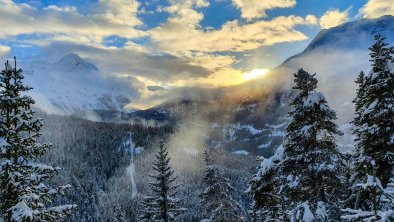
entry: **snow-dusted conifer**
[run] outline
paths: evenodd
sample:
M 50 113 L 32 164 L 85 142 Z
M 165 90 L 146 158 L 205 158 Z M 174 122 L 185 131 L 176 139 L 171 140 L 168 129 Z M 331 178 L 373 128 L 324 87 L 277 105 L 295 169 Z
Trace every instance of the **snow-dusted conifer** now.
M 368 76 L 364 77 L 364 83 L 360 86 L 358 91 L 363 93 L 357 95 L 356 102 L 360 102 L 358 110 L 356 110 L 356 117 L 354 121 L 355 128 L 354 133 L 356 137 L 356 152 L 361 155 L 370 156 L 376 163 L 376 170 L 377 176 L 385 186 L 392 176 L 394 168 L 394 94 L 394 70 L 393 59 L 394 47 L 390 47 L 384 42 L 384 38 L 379 35 L 375 36 L 376 43 L 370 49 L 370 53 L 372 65 L 372 70 Z
M 336 113 L 330 109 L 322 93 L 316 92 L 317 82 L 315 75 L 300 69 L 295 75 L 295 86 L 292 88 L 298 92 L 298 94 L 291 103 L 293 110 L 289 112 L 291 120 L 286 130 L 284 149 L 284 159 L 279 166 L 282 181 L 278 191 L 286 200 L 290 209 L 290 216 L 295 221 L 306 221 L 313 217 L 315 221 L 323 221 L 335 219 L 339 218 L 339 201 L 341 198 L 342 184 L 343 178 L 341 174 L 343 169 L 343 164 L 341 155 L 336 147 L 335 136 L 343 134 L 338 130 L 337 125 L 333 122 L 336 118 Z
M 216 222 L 220 222 L 224 221 L 229 222 L 240 222 L 245 220 L 243 216 L 242 209 L 239 203 L 231 197 L 230 192 L 235 189 L 230 185 L 230 181 L 222 175 L 208 152 L 206 151 L 204 154 L 204 160 L 206 165 L 205 174 L 203 180 L 206 186 L 204 190 L 200 195 L 202 199 L 201 203 L 204 209 L 205 214 L 208 219 L 202 221 Z
M 35 100 L 24 94 L 32 88 L 26 86 L 22 84 L 23 77 L 22 70 L 16 68 L 16 60 L 14 68 L 7 62 L 5 65 L 5 69 L 1 71 L 0 78 L 0 171 L 0 214 L 6 222 L 58 221 L 65 217 L 76 206 L 70 205 L 53 206 L 51 203 L 51 196 L 58 194 L 63 194 L 65 189 L 69 188 L 69 185 L 63 186 L 56 188 L 51 188 L 45 185 L 44 181 L 50 179 L 58 173 L 59 169 L 42 164 L 37 163 L 37 159 L 45 153 L 50 144 L 46 143 L 39 143 L 40 131 L 43 125 L 41 119 L 33 119 L 34 112 L 31 108 Z
M 280 186 L 280 177 L 278 173 L 278 167 L 283 159 L 284 157 L 284 151 L 283 146 L 279 146 L 272 157 L 266 159 L 262 159 L 260 164 L 257 169 L 257 172 L 249 183 L 249 187 L 247 192 L 253 196 L 253 200 L 251 214 L 253 221 L 258 221 L 267 220 L 271 219 L 284 220 L 285 211 L 284 205 L 284 201 L 281 195 L 278 195 L 277 191 Z
M 372 65 L 372 71 L 366 76 L 359 76 L 356 82 L 359 86 L 356 99 L 354 100 L 355 106 L 355 116 L 353 123 L 355 127 L 354 132 L 356 139 L 355 155 L 353 174 L 350 179 L 350 195 L 346 202 L 347 208 L 342 210 L 343 212 L 342 219 L 349 221 L 390 221 L 394 220 L 392 189 L 394 162 L 394 82 L 394 72 L 393 59 L 394 47 L 388 47 L 381 35 L 375 35 L 375 43 L 370 49 L 370 53 Z
M 145 197 L 144 204 L 142 212 L 140 216 L 140 221 L 157 221 L 164 222 L 175 221 L 178 216 L 184 209 L 179 206 L 179 199 L 175 198 L 178 191 L 179 185 L 174 184 L 176 180 L 175 172 L 171 168 L 169 164 L 170 160 L 167 149 L 161 140 L 159 145 L 159 149 L 156 156 L 156 160 L 153 164 L 153 169 L 155 174 L 149 176 L 155 181 L 149 183 L 151 190 L 150 196 Z

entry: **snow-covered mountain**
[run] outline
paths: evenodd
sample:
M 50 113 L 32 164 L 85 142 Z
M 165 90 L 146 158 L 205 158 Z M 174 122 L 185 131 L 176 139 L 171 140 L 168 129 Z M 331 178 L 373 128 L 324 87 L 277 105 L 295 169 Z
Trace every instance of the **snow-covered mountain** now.
M 309 52 L 321 48 L 353 49 L 361 49 L 365 50 L 369 46 L 373 44 L 373 35 L 378 34 L 385 36 L 388 42 L 394 42 L 394 16 L 387 15 L 376 19 L 363 19 L 356 21 L 345 23 L 336 27 L 328 29 L 322 30 L 312 41 L 304 51 L 303 53 Z
M 131 90 L 129 84 L 128 79 L 120 79 L 114 76 L 105 75 L 93 64 L 86 61 L 76 54 L 68 54 L 55 63 L 49 64 L 44 62 L 28 64 L 24 66 L 25 72 L 26 83 L 34 89 L 30 93 L 36 101 L 38 107 L 43 110 L 50 113 L 63 113 L 67 114 L 82 110 L 90 109 L 126 111 L 125 107 L 136 94 L 136 92 Z

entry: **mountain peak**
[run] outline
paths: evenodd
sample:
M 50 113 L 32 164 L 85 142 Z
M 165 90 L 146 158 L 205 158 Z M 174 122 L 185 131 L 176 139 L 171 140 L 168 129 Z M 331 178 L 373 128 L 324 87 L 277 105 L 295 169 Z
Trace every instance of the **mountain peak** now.
M 338 26 L 327 29 L 321 30 L 304 51 L 305 52 L 311 51 L 318 48 L 326 46 L 340 48 L 364 49 L 368 49 L 368 46 L 372 44 L 373 42 L 374 35 L 379 33 L 386 37 L 388 42 L 393 42 L 394 40 L 392 34 L 394 31 L 394 16 L 386 15 L 381 17 L 373 19 L 369 19 L 365 18 L 363 19 L 345 23 Z
M 77 54 L 73 53 L 69 53 L 63 57 L 57 62 L 55 64 L 58 68 L 67 70 L 68 71 L 80 71 L 84 72 L 89 71 L 98 71 L 98 68 L 93 64 L 88 62 L 83 59 Z

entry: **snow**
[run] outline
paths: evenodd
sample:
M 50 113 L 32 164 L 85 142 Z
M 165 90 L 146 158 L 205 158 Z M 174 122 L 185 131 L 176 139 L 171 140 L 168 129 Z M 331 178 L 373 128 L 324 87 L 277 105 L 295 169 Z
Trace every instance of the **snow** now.
M 325 98 L 323 94 L 319 92 L 314 92 L 309 95 L 308 96 L 307 98 L 303 99 L 303 105 L 304 107 L 308 107 L 313 106 L 320 103 L 321 101 L 325 100 Z
M 369 113 L 370 111 L 374 109 L 378 102 L 377 98 L 376 100 L 371 103 L 368 107 L 366 107 L 368 108 L 363 111 L 364 115 Z
M 290 188 L 294 188 L 298 186 L 300 181 L 299 177 L 298 176 L 288 175 L 286 179 L 287 180 L 287 184 Z
M 328 214 L 325 207 L 324 202 L 320 201 L 319 201 L 317 205 L 316 214 L 317 219 L 320 219 L 322 221 L 326 221 L 328 217 Z
M 242 129 L 247 129 L 250 133 L 254 135 L 262 133 L 262 130 L 258 129 L 257 129 L 251 125 L 242 125 L 239 123 L 235 125 L 232 125 L 232 128 L 239 129 L 239 130 Z
M 265 159 L 260 163 L 259 170 L 257 176 L 252 180 L 258 180 L 270 170 L 271 170 L 274 165 L 284 159 L 284 150 L 283 146 L 279 146 L 276 150 L 274 155 L 269 158 Z
M 135 197 L 138 193 L 135 177 L 135 156 L 140 149 L 137 152 L 137 148 L 132 140 L 132 136 L 130 132 L 128 139 L 123 144 L 124 148 L 127 149 L 128 147 L 130 154 L 130 163 L 128 167 L 127 166 L 126 171 L 130 178 L 131 188 L 132 197 Z
M 302 134 L 305 135 L 309 135 L 310 134 L 309 131 L 313 126 L 314 125 L 308 125 L 304 126 L 301 130 Z
M 316 220 L 313 214 L 310 209 L 309 203 L 307 202 L 305 202 L 297 206 L 295 215 L 291 218 L 291 222 L 295 222 L 299 221 L 306 222 L 312 222 L 316 221 Z
M 383 190 L 383 187 L 379 179 L 378 178 L 371 175 L 368 175 L 367 177 L 367 181 L 364 183 L 360 183 L 356 185 L 359 187 L 360 187 L 365 190 L 370 188 L 371 187 L 377 187 L 382 190 Z
M 274 129 L 279 129 L 284 127 L 287 126 L 288 122 L 284 122 L 284 123 L 274 125 L 270 124 L 266 124 L 267 127 Z
M 279 130 L 287 126 L 288 124 L 288 122 L 283 122 L 285 123 L 278 124 L 276 125 L 266 124 L 266 127 L 270 128 L 265 130 L 271 130 L 271 133 L 267 136 L 272 137 L 284 137 L 285 135 L 285 131 L 283 130 Z
M 12 220 L 18 222 L 22 221 L 31 220 L 33 219 L 34 211 L 26 205 L 25 201 L 21 201 L 11 208 L 12 214 Z
M 315 221 L 315 218 L 310 209 L 309 205 L 307 203 L 303 203 L 304 212 L 303 217 L 303 222 L 311 222 Z
M 250 154 L 250 152 L 243 150 L 239 150 L 232 152 L 237 155 L 245 155 L 246 156 Z
M 264 144 L 259 145 L 258 148 L 261 149 L 267 148 L 272 145 L 272 141 L 270 141 Z
M 6 149 L 7 143 L 4 138 L 0 137 L 0 148 L 1 154 L 6 154 Z
M 183 151 L 187 153 L 188 155 L 197 156 L 199 152 L 197 149 L 191 148 L 183 148 Z

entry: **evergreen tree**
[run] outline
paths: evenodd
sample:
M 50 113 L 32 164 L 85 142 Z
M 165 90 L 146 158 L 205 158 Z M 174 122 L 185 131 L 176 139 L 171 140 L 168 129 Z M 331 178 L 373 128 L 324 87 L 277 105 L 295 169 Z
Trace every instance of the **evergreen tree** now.
M 22 70 L 16 68 L 16 60 L 14 69 L 8 62 L 5 65 L 5 69 L 1 71 L 0 78 L 0 160 L 0 215 L 8 222 L 58 221 L 66 216 L 76 206 L 72 205 L 51 206 L 51 196 L 58 194 L 63 194 L 65 189 L 69 188 L 69 185 L 53 188 L 48 187 L 42 182 L 51 178 L 57 174 L 60 169 L 37 163 L 37 158 L 45 154 L 46 150 L 51 146 L 47 143 L 39 143 L 40 131 L 43 125 L 41 119 L 33 119 L 34 111 L 30 108 L 34 104 L 34 100 L 28 96 L 24 95 L 30 88 L 22 84 L 23 77 Z
M 242 213 L 242 209 L 239 203 L 230 196 L 230 192 L 234 190 L 230 183 L 229 179 L 223 177 L 216 165 L 214 163 L 211 157 L 207 151 L 204 154 L 204 160 L 206 165 L 205 174 L 203 179 L 206 186 L 204 190 L 200 195 L 202 199 L 202 205 L 204 209 L 205 213 L 209 219 L 205 219 L 204 221 L 215 222 L 220 222 L 224 221 L 229 222 L 237 222 L 244 221 L 244 219 L 241 215 Z
M 140 221 L 162 221 L 164 222 L 175 221 L 177 217 L 184 209 L 179 207 L 179 200 L 175 197 L 178 191 L 179 185 L 174 185 L 176 178 L 174 175 L 174 170 L 172 170 L 169 164 L 170 160 L 167 149 L 161 140 L 159 146 L 159 150 L 156 156 L 156 161 L 152 164 L 154 165 L 153 169 L 156 173 L 149 176 L 155 180 L 149 184 L 151 191 L 151 195 L 145 198 L 144 208 L 142 213 L 140 217 Z
M 283 146 L 279 146 L 272 157 L 266 159 L 262 159 L 260 164 L 257 169 L 257 172 L 249 183 L 249 187 L 247 192 L 253 196 L 253 200 L 251 214 L 253 221 L 263 221 L 263 217 L 267 221 L 277 219 L 283 221 L 285 213 L 284 210 L 285 209 L 283 197 L 277 193 L 277 188 L 280 187 L 280 175 L 278 175 L 278 167 L 283 159 L 284 157 L 284 151 Z
M 286 198 L 287 205 L 290 207 L 290 216 L 293 221 L 307 221 L 312 218 L 317 221 L 322 221 L 338 219 L 339 215 L 339 202 L 342 197 L 341 194 L 343 178 L 341 174 L 343 169 L 343 164 L 341 155 L 337 149 L 335 141 L 335 135 L 343 135 L 338 129 L 337 125 L 333 122 L 336 118 L 336 113 L 330 109 L 322 93 L 316 92 L 317 82 L 315 75 L 310 74 L 301 68 L 295 75 L 295 85 L 292 89 L 297 90 L 298 94 L 291 103 L 293 110 L 289 112 L 291 120 L 286 130 L 284 149 L 284 159 L 279 166 L 281 178 L 281 185 L 278 192 Z
M 348 208 L 343 210 L 342 220 L 355 221 L 363 219 L 373 221 L 390 221 L 394 220 L 393 206 L 393 200 L 391 192 L 393 179 L 394 161 L 394 121 L 393 117 L 394 113 L 394 72 L 393 59 L 394 47 L 388 47 L 381 35 L 375 35 L 375 44 L 370 48 L 370 53 L 372 65 L 372 71 L 366 76 L 360 74 L 356 82 L 359 86 L 355 100 L 355 117 L 353 121 L 355 128 L 353 132 L 356 137 L 355 155 L 353 174 L 350 179 L 350 195 L 346 202 Z
M 114 211 L 114 217 L 112 218 L 112 222 L 126 222 L 130 220 L 127 220 L 125 212 L 124 212 L 118 202 L 115 204 Z
M 394 47 L 389 47 L 384 41 L 385 38 L 379 35 L 375 36 L 376 43 L 370 49 L 370 53 L 372 65 L 372 70 L 368 76 L 364 78 L 363 84 L 359 84 L 358 94 L 355 100 L 356 104 L 356 116 L 353 122 L 355 126 L 354 133 L 356 137 L 356 153 L 362 155 L 371 157 L 376 163 L 376 169 L 377 177 L 381 179 L 382 183 L 386 185 L 392 176 L 394 168 L 394 94 L 393 90 L 394 86 L 394 74 L 393 57 L 391 56 L 394 52 Z
M 335 139 L 335 135 L 342 135 L 337 126 L 333 121 L 337 118 L 334 111 L 330 109 L 322 93 L 316 92 L 317 83 L 316 74 L 310 74 L 301 68 L 295 75 L 295 85 L 292 89 L 297 90 L 298 94 L 291 103 L 293 110 L 289 112 L 291 120 L 286 129 L 287 134 L 285 138 L 284 149 L 285 157 L 280 167 L 282 178 L 283 187 L 281 187 L 281 191 L 288 200 L 287 201 L 293 208 L 291 217 L 297 221 L 306 215 L 312 212 L 314 219 L 318 221 L 325 221 L 329 219 L 337 219 L 339 208 L 338 204 L 341 197 L 343 163 L 342 158 L 336 146 Z
M 335 112 L 329 108 L 323 94 L 316 92 L 317 82 L 315 76 L 301 69 L 295 75 L 295 86 L 292 88 L 298 92 L 291 104 L 293 108 L 289 113 L 291 120 L 287 127 L 284 145 L 278 148 L 272 158 L 262 160 L 257 173 L 251 181 L 249 190 L 254 198 L 253 211 L 265 221 L 323 221 L 339 219 L 339 201 L 342 197 L 341 193 L 343 164 L 341 155 L 337 149 L 335 141 L 335 135 L 342 135 L 334 121 L 336 116 Z

